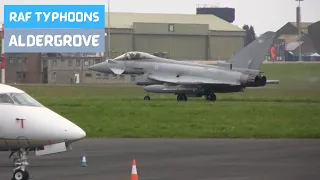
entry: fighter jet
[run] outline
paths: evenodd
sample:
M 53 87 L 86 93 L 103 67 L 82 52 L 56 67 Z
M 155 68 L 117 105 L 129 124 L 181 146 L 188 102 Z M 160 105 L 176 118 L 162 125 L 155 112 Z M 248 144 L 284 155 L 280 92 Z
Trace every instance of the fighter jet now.
M 263 76 L 259 69 L 260 66 L 264 61 L 268 51 L 273 43 L 273 40 L 276 34 L 275 32 L 268 31 L 247 46 L 226 62 L 219 62 L 215 65 L 207 65 L 158 57 L 144 52 L 128 52 L 113 59 L 108 59 L 105 61 L 89 67 L 87 69 L 108 74 L 110 73 L 119 75 L 124 74 L 130 74 L 136 76 L 136 85 L 143 86 L 147 94 L 143 100 L 150 100 L 149 92 L 154 93 L 171 93 L 177 95 L 177 101 L 187 101 L 188 97 L 201 97 L 205 96 L 206 100 L 215 101 L 216 97 L 215 93 L 227 93 L 242 92 L 247 87 L 260 87 L 270 83 L 279 84 L 279 80 L 267 80 L 266 76 Z
M 27 161 L 28 152 L 34 152 L 36 156 L 46 155 L 51 154 L 64 152 L 72 150 L 72 143 L 82 139 L 86 136 L 86 133 L 79 127 L 65 118 L 59 115 L 41 104 L 25 92 L 17 88 L 8 85 L 0 84 L 0 151 L 12 152 L 9 157 L 15 157 L 13 161 L 14 171 L 12 180 L 29 180 L 29 174 L 26 168 L 29 164 Z

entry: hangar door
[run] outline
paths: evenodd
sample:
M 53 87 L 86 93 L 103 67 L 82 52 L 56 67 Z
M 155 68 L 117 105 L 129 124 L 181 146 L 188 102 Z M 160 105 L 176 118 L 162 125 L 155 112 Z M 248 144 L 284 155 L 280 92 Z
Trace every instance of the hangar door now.
M 169 40 L 170 42 L 170 57 L 174 59 L 189 60 L 205 60 L 206 58 L 206 37 L 202 35 L 172 35 Z
M 211 36 L 210 39 L 210 45 L 211 59 L 216 60 L 220 59 L 221 60 L 227 60 L 233 56 L 235 54 L 241 50 L 244 46 L 244 37 L 238 36 L 239 37 L 233 36 L 235 37 L 221 36 Z
M 211 58 L 214 60 L 219 60 L 217 59 L 223 60 L 227 60 L 243 48 L 244 44 L 244 38 L 240 36 L 239 37 L 233 36 L 235 37 L 221 36 L 211 36 L 210 38 L 210 42 Z
M 140 51 L 150 53 L 152 54 L 156 52 L 168 52 L 168 54 L 170 50 L 169 41 L 169 36 L 165 35 L 153 35 L 147 34 L 149 35 L 134 35 L 134 40 L 133 38 L 134 44 L 134 48 L 136 51 Z
M 168 34 L 164 35 L 134 35 L 134 47 L 136 51 L 141 51 L 150 53 L 159 52 L 168 52 L 169 57 L 173 59 L 184 60 L 202 60 L 206 59 L 206 36 L 200 35 L 171 35 Z

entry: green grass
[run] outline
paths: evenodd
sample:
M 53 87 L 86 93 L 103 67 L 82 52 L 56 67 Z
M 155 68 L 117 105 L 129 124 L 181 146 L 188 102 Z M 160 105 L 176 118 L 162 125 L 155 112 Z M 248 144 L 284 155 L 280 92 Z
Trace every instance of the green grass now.
M 243 93 L 225 94 L 217 94 L 218 102 L 209 102 L 201 98 L 189 98 L 189 102 L 177 102 L 175 95 L 151 94 L 151 102 L 143 101 L 144 92 L 142 87 L 89 87 L 73 86 L 69 87 L 57 86 L 32 86 L 25 85 L 17 86 L 36 98 L 43 104 L 81 126 L 87 133 L 87 137 L 162 137 L 203 138 L 218 137 L 223 138 L 227 137 L 242 138 L 320 138 L 320 64 L 263 64 L 262 69 L 269 79 L 280 79 L 280 85 L 269 85 L 263 88 L 247 89 Z

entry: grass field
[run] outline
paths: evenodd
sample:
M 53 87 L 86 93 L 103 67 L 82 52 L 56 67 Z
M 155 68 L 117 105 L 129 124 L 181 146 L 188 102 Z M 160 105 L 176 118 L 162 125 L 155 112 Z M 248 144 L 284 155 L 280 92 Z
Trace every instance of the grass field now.
M 320 138 L 320 64 L 263 64 L 262 69 L 269 79 L 280 79 L 280 85 L 270 85 L 263 88 L 249 89 L 242 93 L 226 94 L 217 94 L 218 101 L 214 102 L 205 101 L 204 98 L 189 98 L 189 102 L 177 102 L 175 95 L 152 94 L 149 102 L 143 100 L 144 92 L 142 88 L 137 86 L 129 87 L 113 87 L 109 86 L 103 87 L 59 86 L 15 85 L 36 98 L 43 104 L 81 126 L 87 133 L 87 137 L 197 137 L 201 138 L 220 137 L 255 138 Z

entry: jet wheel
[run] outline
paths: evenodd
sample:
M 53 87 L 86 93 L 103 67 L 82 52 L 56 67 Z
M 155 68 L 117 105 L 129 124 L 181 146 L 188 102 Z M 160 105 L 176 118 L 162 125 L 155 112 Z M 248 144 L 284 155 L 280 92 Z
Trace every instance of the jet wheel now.
M 206 96 L 206 100 L 211 101 L 216 101 L 216 96 L 213 92 L 212 94 Z
M 150 96 L 145 96 L 144 99 L 145 101 L 149 101 L 150 100 Z
M 13 174 L 13 176 L 12 180 L 29 180 L 29 173 L 27 171 L 23 171 L 19 169 L 20 170 L 16 170 Z
M 178 94 L 177 97 L 177 101 L 187 101 L 187 96 L 184 94 Z

